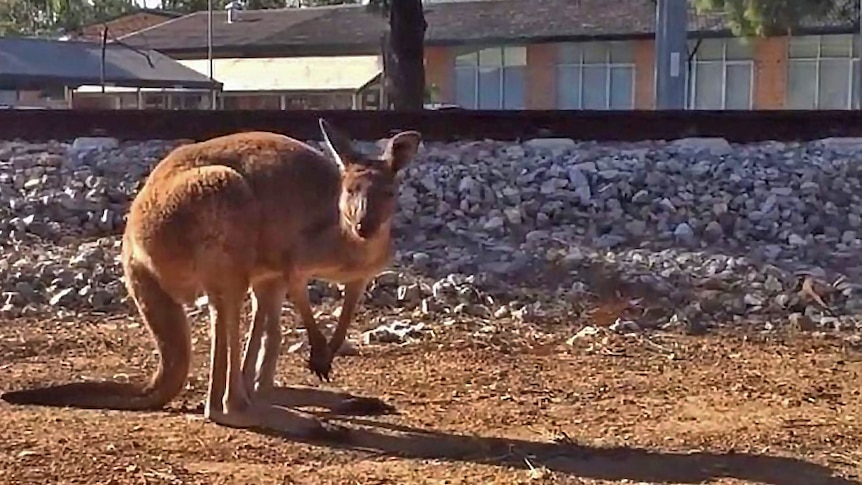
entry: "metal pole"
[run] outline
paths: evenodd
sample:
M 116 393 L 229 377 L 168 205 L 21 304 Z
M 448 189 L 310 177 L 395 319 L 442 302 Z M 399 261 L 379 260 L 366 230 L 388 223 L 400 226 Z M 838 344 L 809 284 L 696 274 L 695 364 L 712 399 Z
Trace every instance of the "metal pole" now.
M 862 109 L 862 0 L 860 0 L 858 6 L 859 10 L 857 14 L 857 18 L 859 31 L 856 39 L 857 51 L 857 56 L 861 57 L 857 64 L 857 84 L 856 109 Z
M 103 25 L 101 40 L 100 72 L 100 77 L 101 93 L 104 94 L 105 93 L 106 71 L 106 48 L 108 28 L 107 25 Z
M 686 0 L 658 0 L 656 16 L 656 109 L 685 109 L 687 70 L 685 65 L 687 61 L 687 49 L 688 5 Z
M 208 13 L 207 43 L 208 57 L 208 70 L 210 81 L 214 81 L 213 72 L 213 0 L 208 0 L 208 7 L 207 5 Z M 211 109 L 216 110 L 216 93 L 214 89 L 210 89 L 210 93 Z

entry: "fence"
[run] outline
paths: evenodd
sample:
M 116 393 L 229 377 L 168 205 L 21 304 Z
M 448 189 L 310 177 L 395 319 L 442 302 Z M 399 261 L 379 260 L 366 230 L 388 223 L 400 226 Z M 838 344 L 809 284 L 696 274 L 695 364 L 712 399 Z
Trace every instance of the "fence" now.
M 462 139 L 520 140 L 538 137 L 558 137 L 602 141 L 630 141 L 705 136 L 723 137 L 733 142 L 810 140 L 831 137 L 862 137 L 862 112 L 854 111 L 499 111 L 450 110 L 403 113 L 388 111 L 219 111 L 119 110 L 0 110 L 0 139 L 38 141 L 53 139 L 69 140 L 79 136 L 109 136 L 124 140 L 165 139 L 189 139 L 200 140 L 239 131 L 264 130 L 282 133 L 303 139 L 320 139 L 317 119 L 322 116 L 355 138 L 369 140 L 383 138 L 398 130 L 409 129 L 419 130 L 427 141 L 452 141 Z

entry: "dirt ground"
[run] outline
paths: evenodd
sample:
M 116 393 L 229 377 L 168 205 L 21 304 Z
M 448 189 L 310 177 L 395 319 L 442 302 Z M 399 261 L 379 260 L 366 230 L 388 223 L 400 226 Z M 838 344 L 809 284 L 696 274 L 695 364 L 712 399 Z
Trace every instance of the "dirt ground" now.
M 854 484 L 862 481 L 862 350 L 840 337 L 811 334 L 714 333 L 699 337 L 668 334 L 621 336 L 603 333 L 567 344 L 583 323 L 546 328 L 543 337 L 533 337 L 461 325 L 435 326 L 435 333 L 416 343 L 361 346 L 360 355 L 337 358 L 331 383 L 323 386 L 304 368 L 305 350 L 282 356 L 278 382 L 324 395 L 331 389 L 380 398 L 396 407 L 396 414 L 366 417 L 329 415 L 352 431 L 341 443 L 304 442 L 247 430 L 228 429 L 204 422 L 200 417 L 206 384 L 207 326 L 195 323 L 196 367 L 187 391 L 163 412 L 118 412 L 15 406 L 0 401 L 0 484 L 74 483 L 87 484 L 509 484 L 522 483 L 625 484 Z M 136 318 L 116 316 L 58 321 L 14 320 L 0 322 L 0 391 L 94 377 L 123 379 L 144 377 L 153 367 L 155 355 L 147 334 Z

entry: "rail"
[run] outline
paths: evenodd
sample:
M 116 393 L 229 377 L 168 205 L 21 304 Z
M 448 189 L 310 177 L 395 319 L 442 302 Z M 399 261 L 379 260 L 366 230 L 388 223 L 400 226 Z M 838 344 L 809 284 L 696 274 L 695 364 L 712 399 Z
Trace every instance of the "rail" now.
M 651 139 L 674 139 L 693 136 L 722 137 L 732 142 L 753 142 L 766 140 L 800 141 L 832 137 L 862 137 L 862 111 L 793 111 L 789 110 L 733 111 L 495 111 L 449 110 L 406 113 L 387 111 L 286 111 L 264 110 L 213 111 L 203 110 L 8 110 L 0 110 L 0 139 L 19 139 L 37 142 L 51 139 L 70 140 L 80 136 L 109 136 L 124 140 L 167 139 L 204 139 L 237 131 L 264 130 L 288 134 L 303 139 L 320 139 L 317 118 L 323 117 L 344 128 L 355 138 L 371 140 L 389 136 L 395 130 L 418 129 L 427 141 L 445 141 L 487 139 L 506 140 L 522 140 L 539 137 L 563 137 L 585 140 L 608 141 L 635 141 Z

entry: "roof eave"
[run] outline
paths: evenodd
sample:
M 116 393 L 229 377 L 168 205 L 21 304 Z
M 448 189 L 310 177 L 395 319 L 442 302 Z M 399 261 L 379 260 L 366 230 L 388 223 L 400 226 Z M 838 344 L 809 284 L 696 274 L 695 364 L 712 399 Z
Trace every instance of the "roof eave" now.
M 3 73 L 0 77 L 0 86 L 10 86 L 21 87 L 31 85 L 81 86 L 82 85 L 100 85 L 103 81 L 97 77 L 58 76 L 13 74 Z M 104 79 L 105 85 L 134 88 L 167 88 L 178 87 L 193 89 L 221 90 L 223 86 L 222 82 L 206 80 L 169 80 L 147 79 L 112 78 L 109 76 Z

